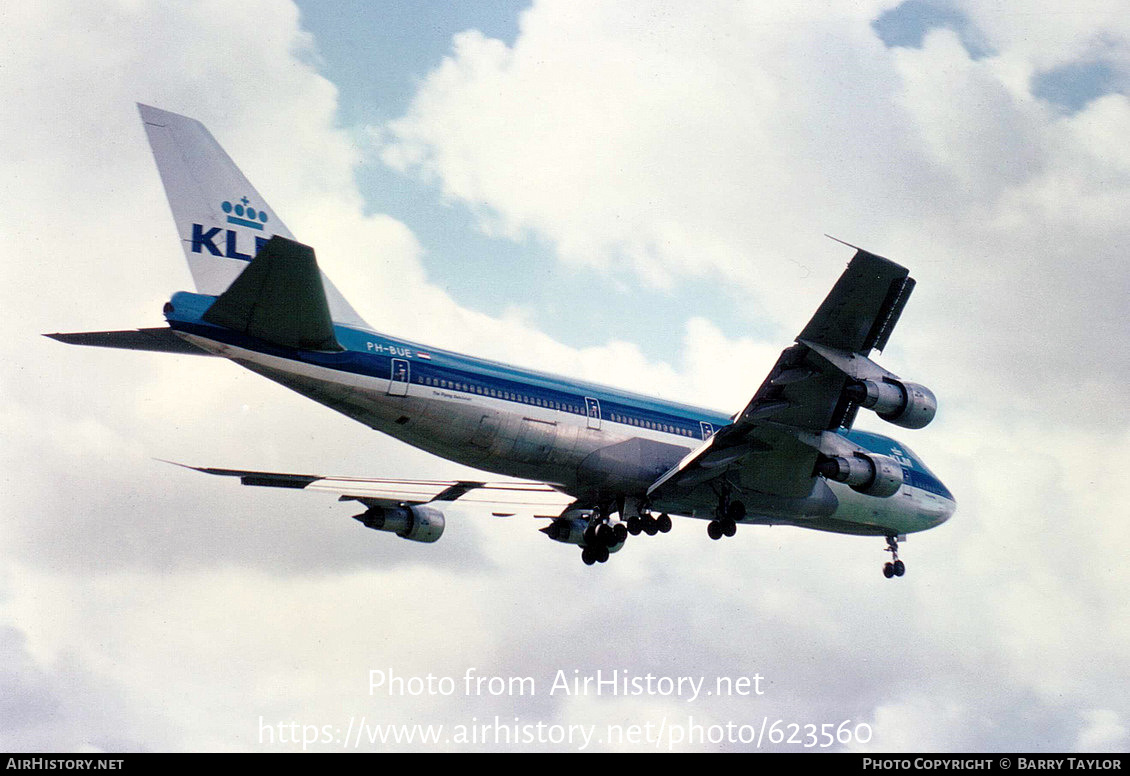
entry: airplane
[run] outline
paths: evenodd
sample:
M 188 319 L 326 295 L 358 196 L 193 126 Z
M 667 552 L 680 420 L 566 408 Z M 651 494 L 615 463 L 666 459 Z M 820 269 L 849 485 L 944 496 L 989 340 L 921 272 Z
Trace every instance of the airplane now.
M 556 542 L 578 546 L 585 565 L 604 563 L 632 537 L 670 532 L 673 516 L 704 520 L 711 540 L 734 536 L 738 525 L 787 525 L 830 532 L 885 538 L 891 557 L 882 567 L 885 578 L 904 576 L 906 564 L 897 557 L 900 538 L 945 523 L 957 508 L 953 494 L 906 445 L 885 436 L 852 428 L 861 407 L 902 428 L 921 429 L 933 421 L 938 403 L 930 389 L 902 379 L 870 359 L 872 350 L 883 351 L 915 284 L 906 268 L 860 248 L 804 330 L 785 350 L 746 406 L 733 415 L 463 355 L 373 331 L 319 268 L 314 250 L 296 239 L 201 122 L 139 103 L 140 113 L 197 291 L 176 293 L 164 307 L 165 327 L 45 335 L 72 344 L 223 357 L 396 439 L 454 462 L 516 480 L 450 481 L 348 478 L 208 467 L 187 467 L 214 475 L 238 477 L 243 484 L 331 492 L 366 507 L 355 519 L 370 528 L 424 544 L 439 540 L 445 529 L 444 508 L 458 499 L 525 506 L 541 498 L 558 499 L 541 531 Z

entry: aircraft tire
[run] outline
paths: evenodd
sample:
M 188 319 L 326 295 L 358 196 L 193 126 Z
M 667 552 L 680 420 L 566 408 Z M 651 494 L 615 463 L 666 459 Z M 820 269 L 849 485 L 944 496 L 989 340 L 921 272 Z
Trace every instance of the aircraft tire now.
M 744 505 L 741 501 L 735 500 L 729 503 L 726 512 L 726 519 L 735 523 L 743 519 L 746 515 L 746 509 Z
M 596 528 L 594 534 L 599 545 L 607 547 L 613 543 L 615 539 L 615 533 L 611 526 L 606 523 L 601 523 Z

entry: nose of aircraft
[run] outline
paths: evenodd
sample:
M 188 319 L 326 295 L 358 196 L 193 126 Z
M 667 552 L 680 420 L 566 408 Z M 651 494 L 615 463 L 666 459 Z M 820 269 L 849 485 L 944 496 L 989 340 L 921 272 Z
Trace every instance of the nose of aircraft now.
M 939 525 L 950 519 L 956 510 L 956 502 L 951 493 L 948 497 L 943 497 L 940 499 L 941 503 L 936 513 L 933 524 L 935 526 Z

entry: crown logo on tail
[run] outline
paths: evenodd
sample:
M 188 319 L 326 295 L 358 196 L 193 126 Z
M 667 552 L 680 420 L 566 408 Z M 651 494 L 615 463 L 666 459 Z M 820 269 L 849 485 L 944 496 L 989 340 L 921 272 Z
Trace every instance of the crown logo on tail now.
M 250 200 L 245 196 L 234 204 L 229 201 L 224 201 L 221 206 L 222 209 L 227 216 L 227 223 L 239 225 L 262 231 L 268 219 L 268 215 L 265 210 L 248 207 Z

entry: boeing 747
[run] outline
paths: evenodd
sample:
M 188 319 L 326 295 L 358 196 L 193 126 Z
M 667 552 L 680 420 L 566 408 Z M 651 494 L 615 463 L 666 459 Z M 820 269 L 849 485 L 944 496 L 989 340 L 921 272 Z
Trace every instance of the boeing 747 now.
M 318 268 L 314 250 L 298 241 L 201 123 L 187 117 L 142 105 L 141 115 L 197 291 L 176 293 L 164 307 L 166 327 L 48 335 L 67 343 L 223 357 L 392 437 L 451 461 L 517 480 L 441 481 L 349 478 L 200 467 L 199 472 L 237 477 L 245 484 L 325 491 L 362 504 L 361 524 L 417 542 L 435 542 L 445 530 L 444 506 L 464 496 L 502 505 L 544 496 L 561 501 L 541 531 L 554 541 L 578 546 L 585 564 L 603 563 L 631 537 L 670 531 L 673 516 L 703 520 L 710 538 L 733 537 L 739 525 L 787 525 L 846 534 L 885 537 L 892 558 L 882 567 L 887 578 L 904 575 L 905 565 L 898 557 L 898 538 L 942 524 L 955 510 L 954 496 L 908 447 L 887 436 L 852 429 L 860 408 L 904 429 L 921 429 L 933 420 L 937 405 L 932 391 L 881 368 L 869 355 L 884 349 L 915 284 L 905 267 L 858 248 L 838 282 L 744 407 L 728 414 L 450 352 L 373 331 Z

